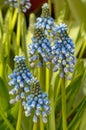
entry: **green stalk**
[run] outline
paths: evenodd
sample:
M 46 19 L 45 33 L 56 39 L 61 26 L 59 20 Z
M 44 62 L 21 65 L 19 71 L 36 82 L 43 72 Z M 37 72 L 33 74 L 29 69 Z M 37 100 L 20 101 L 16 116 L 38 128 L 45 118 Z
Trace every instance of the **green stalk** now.
M 37 130 L 37 123 L 34 123 L 33 126 L 33 130 Z
M 5 116 L 3 112 L 1 111 L 0 110 L 0 114 L 3 119 L 7 125 L 10 129 L 11 130 L 15 130 L 11 124 Z
M 50 95 L 50 99 L 51 103 L 50 102 L 51 108 L 51 109 L 49 117 L 49 123 L 48 127 L 50 127 L 47 129 L 51 130 L 55 130 L 56 129 L 55 126 L 55 113 L 54 100 L 54 87 L 55 86 L 51 85 L 52 71 L 52 66 L 51 64 L 50 69 L 45 68 L 47 69 L 45 70 L 46 72 L 46 86 L 45 84 L 46 88 L 46 92 Z
M 22 35 L 22 46 L 26 59 L 26 63 L 28 66 L 28 59 L 27 52 L 26 39 L 26 23 L 25 18 L 23 14 L 21 14 L 22 18 L 22 24 L 21 29 L 22 27 L 21 31 Z
M 49 86 L 49 76 L 50 78 L 49 70 L 50 69 L 46 68 L 46 91 L 48 94 Z
M 42 116 L 40 116 L 40 130 L 44 130 L 44 125 L 42 120 Z
M 55 104 L 56 106 L 56 102 L 60 91 L 61 83 L 61 79 L 60 77 L 57 87 L 55 100 Z
M 44 63 L 42 67 L 38 69 L 38 78 L 40 82 L 40 84 L 42 88 L 42 90 L 45 90 L 45 72 L 46 70 L 45 65 Z M 44 130 L 44 125 L 42 121 L 42 117 L 40 117 L 40 130 Z M 42 58 L 42 62 L 43 64 L 43 60 Z
M 45 80 L 44 75 L 45 77 L 44 73 L 45 69 L 44 71 L 44 66 L 40 68 L 39 69 L 38 75 L 42 89 L 43 91 L 44 89 L 45 85 L 44 87 Z M 44 125 L 42 121 L 42 118 L 40 116 L 40 130 L 44 130 Z
M 49 7 L 50 13 L 51 15 L 51 4 L 52 4 L 51 0 L 48 0 Z
M 50 66 L 50 69 L 46 68 L 45 72 L 46 70 L 46 86 L 45 84 L 46 88 L 46 91 L 48 94 L 50 85 L 52 73 L 52 66 Z
M 42 88 L 42 90 L 45 90 L 45 66 L 40 67 L 42 68 L 38 68 L 38 79 L 40 82 L 40 84 Z
M 16 40 L 17 44 L 16 46 L 17 50 L 16 48 L 16 54 L 19 55 L 20 42 L 21 30 L 21 15 L 20 4 L 20 0 L 17 0 L 18 4 L 18 15 L 17 28 L 17 40 L 16 38 L 17 42 Z
M 20 41 L 21 28 L 21 13 L 19 13 L 18 16 L 17 29 L 17 42 L 16 49 L 17 47 L 16 51 L 17 56 L 19 53 Z
M 61 81 L 61 86 L 62 100 L 62 120 L 63 130 L 67 130 L 67 123 L 66 110 L 66 97 L 65 84 L 65 78 L 62 78 Z
M 51 109 L 49 117 L 49 128 L 47 129 L 52 130 L 56 130 L 55 121 L 55 113 L 54 100 L 54 92 L 52 86 L 51 87 L 50 85 L 51 89 L 50 92 L 51 90 L 50 96 L 51 94 L 50 98 L 51 104 Z
M 21 129 L 21 125 L 23 112 L 23 107 L 20 101 L 20 105 L 19 110 L 17 123 L 16 130 L 20 130 Z

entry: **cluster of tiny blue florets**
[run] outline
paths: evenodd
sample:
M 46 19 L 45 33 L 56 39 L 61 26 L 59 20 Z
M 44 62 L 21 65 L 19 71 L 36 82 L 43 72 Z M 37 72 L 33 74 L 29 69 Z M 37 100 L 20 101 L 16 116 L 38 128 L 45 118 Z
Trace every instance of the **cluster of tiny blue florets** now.
M 70 73 L 70 74 L 74 72 L 75 59 L 74 52 L 74 44 L 72 40 L 68 35 L 67 30 L 67 25 L 63 24 L 55 25 L 53 18 L 50 16 L 48 4 L 46 2 L 42 7 L 42 12 L 41 17 L 38 18 L 35 25 L 34 26 L 34 33 L 32 39 L 32 43 L 28 45 L 29 49 L 29 58 L 30 66 L 33 67 L 37 66 L 40 67 L 44 65 L 44 63 L 49 67 L 48 65 L 52 64 L 53 70 L 54 72 L 59 71 L 60 71 L 60 77 L 64 78 L 63 77 L 67 74 Z M 27 117 L 31 115 L 31 113 L 34 113 L 33 120 L 35 122 L 37 122 L 39 116 L 42 116 L 42 119 L 45 124 L 47 121 L 47 117 L 50 112 L 50 102 L 48 99 L 48 95 L 41 90 L 39 82 L 30 72 L 28 68 L 25 63 L 25 57 L 23 56 L 15 56 L 14 60 L 15 62 L 15 68 L 12 74 L 9 75 L 10 80 L 9 83 L 10 86 L 13 86 L 13 89 L 9 91 L 9 95 L 10 94 L 14 96 L 10 101 L 11 104 L 15 103 L 17 101 L 21 100 L 25 111 L 25 116 L 27 116 Z M 26 0 L 27 1 L 22 1 L 23 3 L 28 1 Z M 17 2 L 16 0 L 15 1 L 14 3 L 18 3 Z M 8 0 L 11 2 L 12 2 L 12 0 Z M 51 37 L 53 41 L 50 40 Z
M 36 26 L 38 27 L 36 28 L 42 28 L 44 30 L 44 34 L 50 39 L 48 40 L 52 40 L 53 34 L 53 32 L 55 28 L 55 24 L 54 20 L 50 15 L 49 7 L 47 3 L 43 4 L 42 8 L 42 12 L 41 16 L 37 18 L 35 25 Z
M 50 112 L 50 105 L 49 107 L 50 101 L 49 102 L 48 97 L 46 93 L 43 93 L 40 87 L 39 81 L 35 78 L 33 76 L 30 72 L 25 64 L 25 57 L 23 56 L 15 56 L 14 60 L 15 62 L 15 68 L 13 72 L 13 73 L 8 76 L 10 80 L 9 83 L 10 86 L 13 86 L 13 90 L 12 88 L 9 92 L 9 94 L 13 96 L 14 97 L 10 100 L 10 104 L 14 104 L 16 102 L 20 100 L 21 101 L 25 111 L 25 116 L 30 116 L 32 111 L 34 110 L 34 114 L 33 121 L 36 122 L 37 122 L 39 116 L 42 115 L 42 119 L 45 124 L 47 121 L 47 116 Z
M 67 25 L 60 23 L 62 24 L 57 25 L 56 28 L 55 32 L 57 37 L 56 41 L 55 39 L 54 41 L 54 45 L 52 47 L 52 51 L 53 57 L 52 62 L 54 65 L 53 71 L 58 71 L 59 69 L 61 73 L 60 74 L 61 77 L 64 77 L 68 72 L 73 73 L 74 71 L 75 58 L 74 55 L 74 44 L 70 37 L 68 36 L 67 31 Z
M 21 98 L 22 100 L 25 99 L 25 95 L 29 92 L 29 88 L 30 80 L 33 79 L 34 79 L 34 78 L 27 67 L 26 68 L 25 61 L 25 57 L 23 56 L 15 56 L 14 60 L 15 62 L 15 68 L 13 72 L 14 73 L 12 73 L 8 76 L 10 80 L 9 83 L 10 86 L 13 86 L 13 89 L 9 91 L 9 94 L 14 96 L 13 99 L 10 100 L 11 105 L 12 104 L 15 103 L 15 102 L 20 100 Z
M 36 26 L 34 26 L 34 35 L 32 39 L 33 44 L 29 44 L 29 59 L 31 67 L 35 67 L 33 66 L 36 65 L 36 64 L 41 67 L 43 64 L 44 61 L 49 68 L 50 63 L 54 64 L 53 65 L 53 70 L 54 72 L 59 71 L 60 71 L 60 77 L 64 77 L 69 71 L 70 73 L 70 74 L 74 72 L 75 59 L 74 52 L 74 44 L 72 40 L 68 35 L 67 30 L 67 25 L 60 23 L 62 24 L 56 25 L 55 31 L 54 29 L 53 33 L 54 35 L 53 44 L 50 44 L 50 42 L 43 32 L 44 31 Z M 69 80 L 71 76 L 68 76 Z
M 51 48 L 49 40 L 48 40 L 43 32 L 43 30 L 36 27 L 34 27 L 34 36 L 32 38 L 32 42 L 33 43 L 29 44 L 29 59 L 31 67 L 34 67 L 36 63 L 38 67 L 41 67 L 43 64 L 44 61 L 46 63 L 51 62 Z
M 49 107 L 50 103 L 50 100 L 49 102 L 48 97 L 46 93 L 43 93 L 40 87 L 39 83 L 35 78 L 35 81 L 34 79 L 32 83 L 31 81 L 30 90 L 30 96 L 29 94 L 26 98 L 26 102 L 23 102 L 23 105 L 25 110 L 25 114 L 27 117 L 30 116 L 32 111 L 34 112 L 33 118 L 33 122 L 37 122 L 38 121 L 38 117 L 42 116 L 42 119 L 44 123 L 47 123 L 47 116 L 50 112 L 50 105 Z
M 30 0 L 19 0 L 19 2 L 18 4 L 18 0 L 6 0 L 5 3 L 7 4 L 11 4 L 9 5 L 15 8 L 19 8 L 18 7 L 24 12 L 26 12 L 29 8 L 30 10 L 31 5 Z

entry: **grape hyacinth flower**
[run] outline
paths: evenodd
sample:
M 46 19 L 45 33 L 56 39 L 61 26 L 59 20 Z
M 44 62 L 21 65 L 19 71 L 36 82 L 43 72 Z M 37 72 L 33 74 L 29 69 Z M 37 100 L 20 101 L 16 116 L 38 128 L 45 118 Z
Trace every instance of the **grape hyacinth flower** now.
M 10 80 L 9 83 L 10 86 L 13 86 L 13 90 L 12 88 L 9 92 L 9 94 L 13 96 L 13 99 L 10 100 L 11 105 L 12 104 L 20 100 L 21 98 L 21 100 L 25 100 L 26 95 L 28 94 L 30 85 L 29 85 L 31 80 L 35 79 L 34 78 L 32 74 L 31 74 L 29 70 L 25 64 L 25 57 L 23 56 L 15 56 L 14 60 L 15 62 L 15 68 L 13 72 L 14 73 L 12 73 L 8 76 Z
M 47 3 L 44 3 L 42 7 L 42 12 L 41 16 L 37 18 L 35 25 L 39 28 L 42 28 L 43 29 L 46 36 L 52 41 L 53 36 L 53 32 L 55 28 L 55 23 L 53 18 L 51 17 L 49 7 Z
M 50 112 L 50 108 L 49 104 L 50 106 L 50 101 L 49 101 L 46 93 L 43 93 L 40 87 L 39 83 L 37 79 L 35 79 L 35 81 L 34 79 L 32 83 L 31 81 L 30 90 L 30 94 L 27 96 L 26 101 L 26 103 L 24 100 L 23 104 L 25 112 L 25 116 L 27 117 L 31 115 L 31 112 L 34 112 L 33 118 L 33 122 L 37 122 L 38 121 L 38 117 L 42 116 L 40 117 L 42 117 L 42 121 L 45 123 L 47 123 L 47 117 Z
M 21 7 L 19 8 L 24 12 L 26 12 L 29 8 L 30 10 L 31 5 L 30 0 L 19 0 L 19 2 L 18 4 L 18 0 L 6 0 L 5 3 L 6 4 L 11 4 L 9 5 L 15 8 Z
M 67 30 L 67 25 L 60 23 L 62 24 L 57 25 L 55 32 L 57 34 L 57 38 L 54 42 L 54 45 L 52 47 L 52 51 L 53 57 L 52 62 L 54 65 L 53 71 L 57 71 L 60 70 L 60 77 L 64 77 L 68 72 L 73 73 L 74 71 L 75 58 L 74 55 L 74 44 L 72 40 L 68 35 Z M 70 76 L 67 78 L 71 78 Z
M 30 66 L 33 67 L 36 65 L 39 67 L 41 67 L 43 64 L 43 62 L 50 64 L 48 63 L 51 62 L 51 48 L 49 40 L 48 40 L 43 32 L 43 30 L 38 28 L 34 26 L 34 36 L 32 38 L 32 42 L 33 43 L 29 44 L 29 56 Z

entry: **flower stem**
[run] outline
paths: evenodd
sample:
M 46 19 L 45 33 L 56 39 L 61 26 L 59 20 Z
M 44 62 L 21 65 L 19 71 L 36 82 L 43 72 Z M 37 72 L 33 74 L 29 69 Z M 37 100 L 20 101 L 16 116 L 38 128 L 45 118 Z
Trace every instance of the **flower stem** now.
M 50 101 L 51 101 L 51 112 L 49 116 L 49 130 L 56 130 L 56 124 L 55 124 L 54 92 L 53 92 L 53 89 L 51 88 L 51 92 L 53 93 L 51 94 Z M 52 87 L 52 86 L 51 86 Z
M 45 70 L 44 66 L 40 68 L 38 68 L 38 79 L 40 82 L 40 84 L 42 88 L 42 90 L 45 90 L 44 86 L 45 88 Z
M 67 124 L 66 111 L 66 97 L 65 84 L 65 78 L 62 78 L 61 81 L 61 86 L 62 100 L 62 120 L 63 130 L 67 130 Z
M 49 7 L 50 13 L 51 15 L 51 0 L 48 0 Z
M 16 52 L 17 56 L 19 53 L 20 41 L 21 29 L 21 13 L 18 14 L 17 29 L 17 36 L 16 43 L 17 41 L 16 45 L 17 49 L 16 48 Z
M 46 68 L 45 72 L 46 70 L 46 86 L 45 84 L 46 88 L 46 91 L 48 94 L 50 85 L 51 82 L 52 74 L 52 66 L 50 66 L 50 69 Z
M 42 115 L 40 118 L 40 130 L 44 130 L 44 125 L 42 119 Z
M 37 130 L 37 123 L 34 123 L 33 126 L 33 130 Z
M 60 77 L 57 87 L 55 100 L 55 104 L 56 106 L 56 102 L 60 92 L 61 83 L 61 79 Z
M 23 111 L 23 107 L 21 103 L 20 104 L 19 110 L 17 123 L 16 130 L 20 130 L 21 126 L 22 118 Z

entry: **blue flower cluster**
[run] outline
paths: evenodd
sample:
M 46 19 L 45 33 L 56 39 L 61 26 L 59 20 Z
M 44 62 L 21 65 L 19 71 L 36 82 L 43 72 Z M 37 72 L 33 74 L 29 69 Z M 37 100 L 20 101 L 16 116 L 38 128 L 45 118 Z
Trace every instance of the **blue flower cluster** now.
M 55 24 L 54 20 L 50 15 L 49 7 L 47 3 L 46 3 L 44 4 L 43 4 L 42 8 L 42 12 L 41 16 L 37 18 L 35 25 L 36 26 L 39 28 L 42 28 L 44 31 L 44 33 L 51 41 L 53 37 L 53 32 L 55 28 Z
M 43 64 L 43 62 L 47 63 L 51 62 L 51 48 L 49 40 L 48 40 L 43 32 L 43 30 L 34 26 L 34 36 L 32 38 L 32 42 L 33 43 L 29 44 L 29 59 L 31 67 L 33 67 L 35 66 L 36 63 L 38 67 L 41 67 Z
M 70 37 L 68 36 L 67 31 L 67 25 L 60 23 L 62 24 L 57 25 L 56 28 L 55 32 L 57 37 L 56 41 L 55 39 L 54 41 L 54 45 L 52 47 L 52 51 L 53 57 L 52 62 L 54 65 L 53 71 L 61 70 L 59 71 L 61 72 L 60 75 L 62 77 L 64 77 L 68 72 L 73 73 L 74 71 L 75 58 L 74 55 L 74 44 Z
M 15 62 L 15 68 L 13 72 L 14 73 L 12 73 L 8 76 L 10 80 L 9 83 L 10 86 L 13 86 L 13 90 L 12 88 L 9 92 L 9 94 L 13 96 L 14 97 L 10 100 L 10 104 L 13 104 L 18 101 L 21 100 L 25 111 L 25 115 L 26 117 L 31 115 L 31 113 L 33 110 L 34 108 L 34 114 L 33 121 L 37 123 L 38 117 L 42 115 L 42 119 L 44 123 L 47 123 L 47 116 L 50 112 L 50 100 L 49 102 L 47 94 L 42 92 L 41 87 L 40 89 L 39 81 L 35 78 L 33 76 L 28 69 L 25 64 L 25 57 L 23 56 L 15 56 L 14 60 Z
M 34 26 L 34 33 L 32 39 L 32 43 L 28 45 L 29 49 L 29 58 L 30 66 L 33 67 L 37 66 L 40 67 L 44 65 L 44 62 L 48 68 L 50 64 L 52 64 L 54 73 L 55 72 L 58 71 L 60 71 L 60 77 L 63 78 L 67 73 L 72 74 L 74 71 L 75 60 L 74 53 L 74 44 L 72 40 L 68 35 L 67 30 L 67 25 L 63 24 L 55 25 L 53 18 L 50 16 L 48 4 L 46 2 L 42 7 L 42 12 L 41 17 L 38 18 L 35 25 Z M 13 86 L 13 89 L 9 91 L 9 95 L 10 93 L 13 97 L 14 96 L 10 101 L 11 104 L 15 103 L 17 101 L 21 100 L 25 111 L 25 116 L 27 116 L 27 117 L 31 115 L 31 113 L 34 113 L 33 120 L 33 122 L 37 122 L 38 121 L 38 117 L 42 116 L 42 119 L 45 124 L 47 121 L 47 117 L 50 112 L 50 102 L 48 99 L 48 95 L 42 91 L 38 80 L 31 74 L 28 68 L 25 63 L 25 57 L 23 56 L 15 56 L 14 60 L 15 62 L 15 68 L 12 74 L 9 75 L 10 80 L 9 83 L 10 86 Z M 24 2 L 27 2 L 27 0 L 22 1 L 20 0 L 21 4 L 23 2 L 25 6 L 25 4 Z M 17 0 L 14 2 L 11 0 L 9 0 L 10 2 L 17 3 Z M 70 74 L 68 78 L 70 79 Z
M 43 93 L 41 89 L 38 81 L 37 80 L 36 78 L 35 81 L 34 79 L 32 83 L 31 81 L 30 90 L 30 95 L 27 96 L 26 101 L 27 102 L 23 102 L 23 105 L 25 110 L 25 114 L 27 117 L 30 116 L 32 111 L 34 112 L 33 121 L 33 122 L 37 122 L 38 120 L 38 116 L 39 118 L 42 114 L 42 119 L 44 123 L 47 123 L 47 116 L 50 112 L 50 108 L 49 104 L 50 106 L 50 101 L 49 101 L 46 93 Z
M 24 100 L 26 95 L 28 94 L 30 87 L 29 89 L 30 86 L 29 85 L 32 78 L 33 81 L 34 77 L 33 76 L 28 69 L 25 64 L 25 57 L 23 56 L 15 56 L 14 60 L 15 62 L 15 68 L 13 72 L 13 73 L 8 76 L 10 80 L 9 83 L 10 86 L 13 86 L 13 89 L 9 91 L 9 94 L 14 96 L 13 99 L 10 100 L 11 105 L 12 104 L 15 103 L 15 102 L 20 100 L 20 99 Z
M 10 4 L 10 6 L 14 7 L 14 8 L 18 8 L 20 6 L 21 9 L 23 12 L 26 12 L 28 9 L 30 9 L 31 6 L 30 0 L 19 0 L 19 3 L 18 3 L 18 0 L 7 0 L 5 1 L 6 4 Z M 19 5 L 18 5 L 19 4 Z

